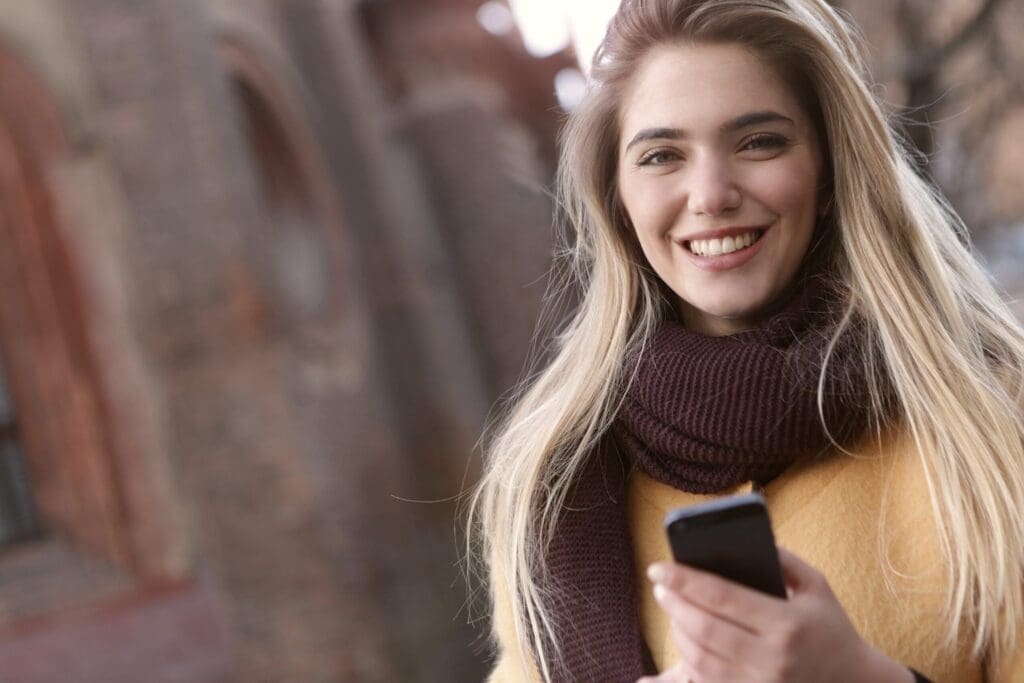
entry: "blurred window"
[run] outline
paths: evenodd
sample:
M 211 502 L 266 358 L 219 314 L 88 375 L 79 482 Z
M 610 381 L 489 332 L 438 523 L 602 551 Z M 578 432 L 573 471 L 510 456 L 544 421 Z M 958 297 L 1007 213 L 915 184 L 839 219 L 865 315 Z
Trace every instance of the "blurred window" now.
M 329 244 L 325 241 L 323 227 L 328 220 L 322 188 L 329 186 L 316 161 L 316 149 L 299 117 L 287 107 L 288 98 L 280 94 L 283 90 L 273 85 L 274 80 L 234 46 L 226 45 L 226 54 L 233 73 L 232 82 L 243 130 L 256 176 L 258 195 L 270 232 L 267 236 L 268 257 L 264 264 L 271 304 L 266 312 L 271 325 L 288 326 L 313 321 L 330 309 L 331 299 Z
M 18 437 L 17 421 L 13 403 L 8 392 L 2 366 L 0 366 L 0 545 L 10 544 L 36 535 L 38 531 L 38 525 Z

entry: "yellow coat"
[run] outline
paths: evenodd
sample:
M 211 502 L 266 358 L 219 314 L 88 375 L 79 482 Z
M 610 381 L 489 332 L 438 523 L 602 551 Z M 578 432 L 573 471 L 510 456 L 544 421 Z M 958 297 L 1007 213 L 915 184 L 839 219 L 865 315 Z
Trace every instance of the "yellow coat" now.
M 966 639 L 956 647 L 945 646 L 941 609 L 946 582 L 923 469 L 910 442 L 903 436 L 890 436 L 884 444 L 857 449 L 858 456 L 841 455 L 795 465 L 763 489 L 778 545 L 792 551 L 823 573 L 861 636 L 899 662 L 916 669 L 937 683 L 1024 683 L 1024 648 L 1002 664 L 971 659 Z M 650 563 L 670 558 L 661 521 L 668 510 L 711 498 L 679 491 L 634 471 L 628 484 L 627 507 L 632 531 L 641 629 L 659 670 L 669 668 L 679 657 L 671 638 L 667 618 L 655 602 L 644 570 Z M 533 667 L 520 662 L 507 597 L 500 590 L 495 594 L 494 627 L 500 655 L 488 683 L 515 683 L 540 680 Z M 750 482 L 724 494 L 751 490 Z M 883 568 L 887 560 L 895 571 L 886 572 Z

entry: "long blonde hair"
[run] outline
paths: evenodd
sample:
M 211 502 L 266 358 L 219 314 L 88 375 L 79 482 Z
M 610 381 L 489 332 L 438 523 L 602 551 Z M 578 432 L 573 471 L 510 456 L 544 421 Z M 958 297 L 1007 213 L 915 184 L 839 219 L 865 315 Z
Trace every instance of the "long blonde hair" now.
M 593 62 L 590 88 L 563 131 L 557 185 L 562 264 L 568 281 L 561 294 L 581 297 L 573 315 L 556 336 L 550 359 L 519 389 L 485 439 L 485 472 L 470 504 L 470 552 L 490 571 L 492 596 L 497 589 L 509 596 L 520 656 L 550 682 L 559 646 L 543 585 L 545 551 L 572 481 L 612 421 L 632 371 L 625 360 L 641 350 L 666 313 L 665 290 L 638 250 L 617 196 L 616 174 L 620 108 L 624 93 L 644 56 L 656 45 L 709 42 L 742 44 L 775 66 L 802 100 L 826 146 L 832 196 L 827 219 L 838 229 L 837 271 L 847 302 L 846 315 L 834 331 L 833 342 L 853 323 L 866 338 L 863 360 L 880 415 L 885 392 L 874 378 L 888 377 L 896 417 L 911 437 L 924 467 L 947 572 L 946 616 L 951 644 L 970 626 L 972 654 L 1002 653 L 1016 642 L 1024 612 L 1022 573 L 1024 555 L 1024 332 L 966 246 L 966 229 L 944 199 L 915 172 L 902 145 L 872 93 L 853 29 L 823 0 L 624 0 Z

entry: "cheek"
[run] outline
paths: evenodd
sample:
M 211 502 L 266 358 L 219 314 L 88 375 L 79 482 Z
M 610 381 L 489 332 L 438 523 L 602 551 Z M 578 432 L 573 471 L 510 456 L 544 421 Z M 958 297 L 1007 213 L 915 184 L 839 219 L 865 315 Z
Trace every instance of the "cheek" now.
M 673 224 L 671 208 L 666 200 L 667 196 L 667 188 L 661 186 L 655 177 L 622 181 L 619 186 L 620 196 L 625 210 L 642 245 L 647 245 L 662 240 L 666 232 Z
M 817 213 L 818 191 L 817 175 L 804 168 L 778 168 L 777 172 L 761 176 L 748 186 L 755 199 L 784 221 L 792 229 L 813 228 Z

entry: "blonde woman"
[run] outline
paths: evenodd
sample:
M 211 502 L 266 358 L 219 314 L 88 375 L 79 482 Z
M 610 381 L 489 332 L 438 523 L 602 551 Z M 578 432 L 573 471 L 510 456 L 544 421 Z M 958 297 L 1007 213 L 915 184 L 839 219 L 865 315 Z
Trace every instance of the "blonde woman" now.
M 1024 333 L 979 268 L 957 216 L 913 170 L 871 92 L 851 29 L 824 0 L 624 0 L 594 61 L 591 88 L 564 131 L 558 190 L 568 234 L 563 251 L 583 295 L 545 364 L 524 387 L 488 440 L 485 476 L 472 504 L 476 551 L 488 570 L 499 656 L 491 681 L 553 681 L 1024 681 L 1017 645 L 1024 616 L 1021 563 L 1024 558 Z M 671 508 L 754 488 L 763 491 L 780 547 L 789 600 L 770 597 L 670 561 L 660 522 Z

